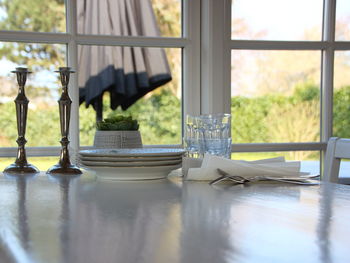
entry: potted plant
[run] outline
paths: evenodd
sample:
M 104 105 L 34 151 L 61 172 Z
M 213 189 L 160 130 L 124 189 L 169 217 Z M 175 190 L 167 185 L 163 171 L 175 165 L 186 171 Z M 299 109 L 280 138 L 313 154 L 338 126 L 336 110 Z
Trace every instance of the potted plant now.
M 137 120 L 135 120 L 130 116 L 117 115 L 104 119 L 103 121 L 97 122 L 96 127 L 96 131 L 94 141 L 94 147 L 99 148 L 142 148 L 142 143 L 141 136 L 139 130 L 139 125 Z

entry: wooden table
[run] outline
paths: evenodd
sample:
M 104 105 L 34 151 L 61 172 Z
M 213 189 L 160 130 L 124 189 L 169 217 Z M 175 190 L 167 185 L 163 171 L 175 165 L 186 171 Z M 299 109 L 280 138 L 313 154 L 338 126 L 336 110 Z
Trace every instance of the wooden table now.
M 75 179 L 54 179 L 41 175 L 28 180 L 20 179 L 10 179 L 0 176 L 0 262 L 51 263 L 65 262 L 80 263 L 105 263 L 114 262 L 129 263 L 208 262 L 212 263 L 229 262 L 291 262 L 295 263 L 304 262 L 350 262 L 350 186 L 327 184 L 319 186 L 302 186 L 283 184 L 256 184 L 249 186 L 210 186 L 206 183 L 192 182 L 182 183 L 180 178 L 149 181 L 128 182 L 94 181 L 90 175 Z

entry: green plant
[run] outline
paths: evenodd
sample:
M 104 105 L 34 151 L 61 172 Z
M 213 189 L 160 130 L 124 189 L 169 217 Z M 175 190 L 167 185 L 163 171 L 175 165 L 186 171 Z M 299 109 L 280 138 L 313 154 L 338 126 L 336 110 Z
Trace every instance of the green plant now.
M 110 131 L 136 131 L 139 129 L 139 125 L 137 120 L 133 120 L 131 116 L 115 115 L 117 116 L 112 116 L 108 118 L 105 118 L 103 121 L 97 122 L 96 126 L 97 130 Z

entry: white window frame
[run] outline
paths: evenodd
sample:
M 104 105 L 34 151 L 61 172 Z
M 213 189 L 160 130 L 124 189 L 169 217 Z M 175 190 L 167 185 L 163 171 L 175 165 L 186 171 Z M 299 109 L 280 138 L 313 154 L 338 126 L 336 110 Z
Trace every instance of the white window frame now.
M 318 50 L 322 52 L 321 80 L 321 97 L 320 142 L 293 143 L 254 143 L 232 144 L 232 152 L 261 152 L 284 151 L 324 151 L 328 140 L 332 135 L 333 88 L 334 52 L 340 50 L 350 50 L 350 41 L 335 41 L 336 0 L 324 0 L 323 29 L 323 39 L 319 41 L 266 41 L 244 40 L 231 40 L 231 0 L 183 0 L 183 37 L 176 38 L 150 37 L 99 36 L 91 35 L 78 35 L 76 31 L 76 0 L 66 0 L 67 33 L 49 33 L 6 31 L 0 31 L 0 41 L 9 42 L 16 42 L 62 44 L 67 44 L 68 48 L 67 65 L 77 69 L 77 48 L 79 44 L 90 45 L 103 45 L 183 48 L 183 63 L 182 68 L 183 90 L 182 95 L 183 115 L 224 112 L 230 112 L 231 89 L 230 85 L 231 81 L 231 50 Z M 70 134 L 71 142 L 70 147 L 76 152 L 79 148 L 79 115 L 77 74 L 72 76 L 70 94 L 73 101 Z M 27 147 L 27 156 L 51 156 L 59 153 L 61 147 Z M 13 148 L 0 148 L 0 157 L 15 156 L 17 149 Z
M 77 32 L 76 16 L 77 4 L 76 0 L 66 0 L 66 33 L 45 33 L 33 32 L 11 31 L 0 31 L 0 42 L 7 42 L 44 43 L 49 44 L 67 44 L 67 65 L 74 69 L 78 69 L 78 45 L 97 45 L 120 46 L 154 47 L 165 48 L 182 48 L 183 52 L 182 67 L 182 95 L 183 115 L 190 113 L 195 114 L 200 112 L 200 104 L 198 96 L 200 93 L 200 21 L 201 0 L 182 0 L 182 37 L 136 37 L 114 36 L 86 35 L 79 35 Z M 71 156 L 74 156 L 79 149 L 79 100 L 78 77 L 79 72 L 71 76 L 70 87 L 69 93 L 73 102 L 72 107 L 70 127 L 70 141 Z M 54 156 L 59 154 L 61 147 L 26 147 L 27 156 Z M 16 155 L 17 147 L 0 147 L 0 157 L 11 157 Z
M 231 86 L 230 88 L 231 50 L 317 50 L 322 52 L 321 79 L 321 97 L 320 110 L 321 114 L 320 125 L 320 142 L 282 143 L 245 143 L 232 145 L 232 152 L 262 152 L 285 151 L 325 151 L 328 139 L 332 136 L 333 92 L 334 52 L 340 50 L 350 50 L 350 41 L 335 41 L 336 0 L 324 0 L 323 21 L 323 39 L 319 41 L 267 41 L 245 40 L 231 40 L 231 0 L 216 1 L 214 0 L 203 0 L 202 7 L 202 14 L 206 16 L 202 20 L 202 86 L 205 90 L 202 91 L 201 106 L 202 113 L 230 112 Z

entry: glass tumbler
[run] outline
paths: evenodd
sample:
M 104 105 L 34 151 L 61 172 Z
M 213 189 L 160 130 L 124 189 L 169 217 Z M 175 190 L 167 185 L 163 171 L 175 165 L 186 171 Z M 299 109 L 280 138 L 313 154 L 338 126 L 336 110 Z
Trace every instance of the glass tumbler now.
M 197 120 L 197 124 L 199 133 L 198 136 L 199 148 L 199 152 L 202 154 L 207 153 L 227 158 L 230 158 L 231 152 L 231 144 L 232 140 L 230 135 L 231 125 L 231 114 L 209 114 L 199 116 Z
M 195 158 L 199 158 L 202 157 L 200 153 L 200 149 L 198 140 L 199 136 L 198 127 L 198 116 L 187 115 L 186 117 L 184 133 L 184 139 L 185 149 L 187 153 L 187 157 Z

